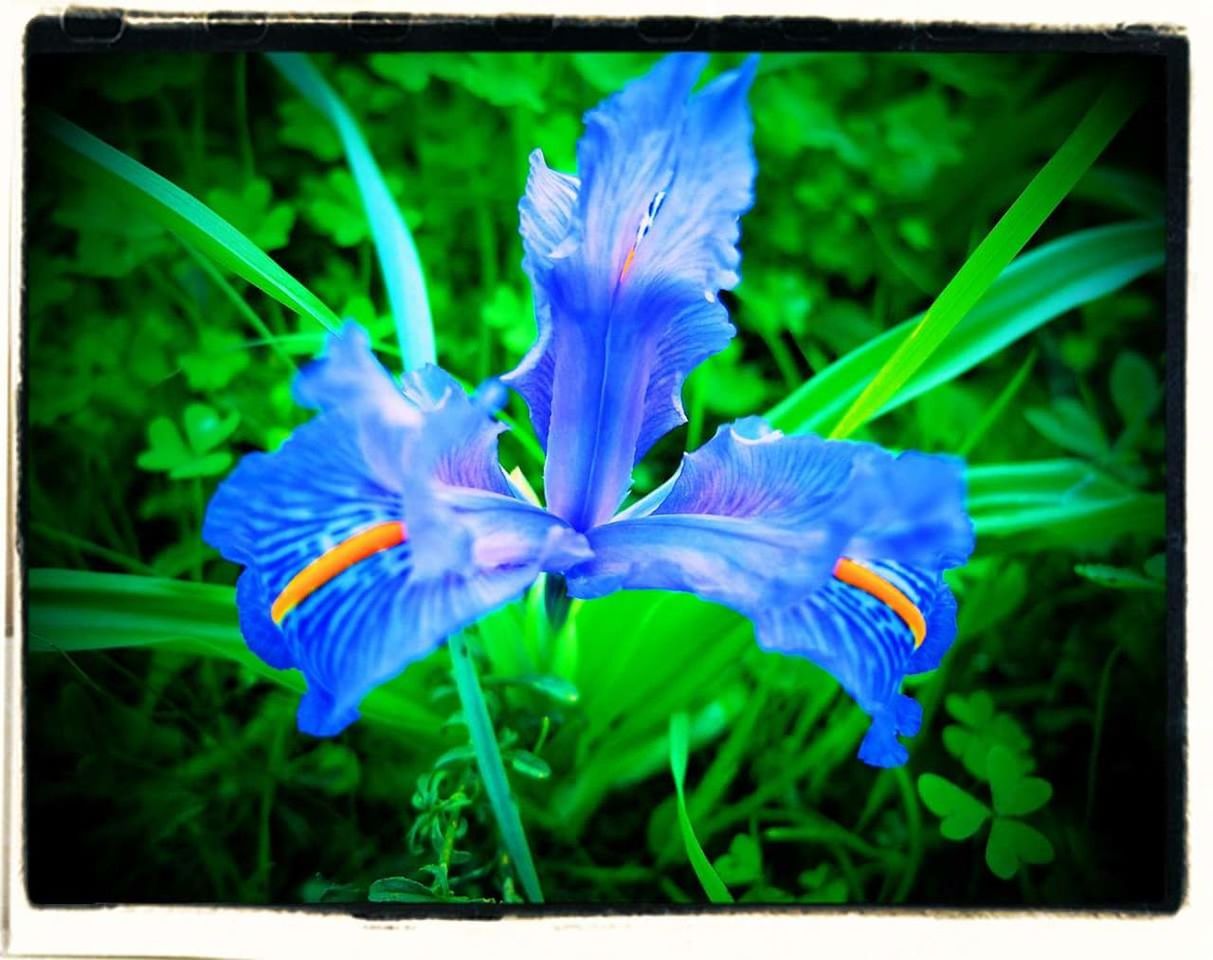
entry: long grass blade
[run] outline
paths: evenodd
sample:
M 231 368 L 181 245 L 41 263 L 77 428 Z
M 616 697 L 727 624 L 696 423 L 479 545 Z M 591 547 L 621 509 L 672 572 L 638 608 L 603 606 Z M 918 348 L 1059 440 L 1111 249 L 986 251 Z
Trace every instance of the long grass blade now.
M 69 171 L 85 176 L 102 174 L 121 196 L 135 204 L 216 263 L 240 276 L 299 315 L 313 319 L 329 330 L 336 330 L 337 318 L 334 313 L 247 237 L 199 200 L 142 164 L 57 114 L 46 112 L 37 115 L 36 121 L 60 149 L 53 152 Z
M 1107 88 L 1055 154 L 1050 159 L 956 273 L 911 333 L 907 336 L 830 433 L 831 437 L 847 437 L 884 407 L 945 340 L 1062 201 L 1132 114 L 1141 98 L 1141 90 L 1125 83 L 1116 83 Z
M 233 587 L 135 575 L 34 567 L 28 574 L 28 647 L 30 654 L 69 653 L 140 647 L 225 659 L 290 690 L 304 691 L 304 679 L 298 671 L 273 669 L 250 652 L 239 631 Z M 443 718 L 425 706 L 427 702 L 419 689 L 408 689 L 408 676 L 372 691 L 360 709 L 366 721 L 393 727 L 422 742 L 436 740 Z
M 1061 459 L 1057 460 L 976 466 L 967 471 L 968 507 L 984 549 L 993 546 L 990 541 L 1016 537 L 1059 547 L 1088 546 L 1131 533 L 1161 536 L 1165 533 L 1165 499 L 1162 494 L 1145 493 L 1126 486 L 1079 460 Z
M 455 634 L 448 641 L 454 675 L 481 777 L 505 845 L 528 899 L 533 903 L 543 903 L 543 896 L 518 809 L 511 790 L 496 736 L 473 661 L 462 634 Z
M 734 899 L 706 856 L 696 837 L 687 809 L 685 794 L 685 778 L 688 759 L 688 717 L 684 712 L 671 716 L 669 724 L 669 739 L 670 765 L 675 785 L 678 822 L 688 857 L 694 871 L 710 901 L 714 903 L 733 903 Z
M 346 106 L 305 54 L 275 53 L 267 55 L 270 61 L 297 90 L 331 122 L 340 137 L 372 231 L 406 370 L 436 361 L 436 351 L 432 319 L 421 262 L 412 236 L 388 189 L 378 165 L 356 122 Z
M 948 337 L 870 419 L 890 411 L 974 367 L 1032 331 L 1082 305 L 1114 292 L 1164 263 L 1164 230 L 1161 221 L 1129 222 L 1077 232 L 1045 244 L 1017 259 L 993 284 L 980 303 L 963 318 Z M 806 382 L 768 413 L 771 423 L 786 431 L 824 432 L 842 414 L 923 319 L 922 315 L 904 322 L 844 356 Z

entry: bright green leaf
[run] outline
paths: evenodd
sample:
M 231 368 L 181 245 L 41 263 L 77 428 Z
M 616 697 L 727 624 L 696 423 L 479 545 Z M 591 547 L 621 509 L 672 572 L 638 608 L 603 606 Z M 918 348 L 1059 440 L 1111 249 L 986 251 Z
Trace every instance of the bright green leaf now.
M 909 336 L 905 338 L 830 433 L 830 437 L 847 437 L 883 409 L 935 351 L 996 280 L 1100 154 L 1136 109 L 1142 95 L 1139 89 L 1127 83 L 1115 83 L 1107 87 L 1079 124 L 960 268 Z
M 888 412 L 942 383 L 954 379 L 1042 325 L 1080 305 L 1100 298 L 1163 264 L 1164 246 L 1163 226 L 1155 221 L 1125 223 L 1078 232 L 1044 244 L 1018 258 L 993 284 L 987 293 L 905 384 L 881 407 L 878 416 Z M 767 414 L 774 425 L 787 431 L 822 432 L 837 419 L 922 319 L 916 316 L 857 348 L 807 380 Z
M 552 772 L 551 768 L 546 760 L 526 750 L 515 750 L 510 753 L 509 758 L 511 766 L 516 772 L 536 780 L 545 780 L 550 779 Z
M 1018 821 L 999 817 L 994 819 L 986 849 L 987 865 L 994 874 L 1004 880 L 1011 879 L 1018 871 L 1021 863 L 1040 864 L 1051 862 L 1054 857 L 1054 850 L 1049 840 L 1037 830 Z
M 952 840 L 963 840 L 977 832 L 990 814 L 989 808 L 965 791 L 939 775 L 927 773 L 918 778 L 918 790 L 925 806 L 941 818 L 940 830 L 944 838 Z
M 234 411 L 221 419 L 214 410 L 208 406 L 200 404 L 191 404 L 186 407 L 183 416 L 186 436 L 192 449 L 197 453 L 206 453 L 229 437 L 239 424 L 240 418 L 238 413 Z

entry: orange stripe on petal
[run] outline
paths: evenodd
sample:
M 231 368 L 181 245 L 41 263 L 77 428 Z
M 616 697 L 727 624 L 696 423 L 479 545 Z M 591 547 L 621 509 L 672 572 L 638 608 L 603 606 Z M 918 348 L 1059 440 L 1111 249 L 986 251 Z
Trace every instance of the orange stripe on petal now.
M 407 539 L 407 530 L 402 522 L 390 521 L 378 524 L 343 541 L 310 563 L 290 580 L 272 604 L 270 617 L 278 625 L 287 614 L 314 592 L 357 563 L 382 551 L 404 543 Z
M 926 633 L 926 625 L 924 616 L 911 599 L 893 584 L 873 571 L 843 556 L 836 564 L 832 574 L 840 581 L 869 594 L 886 605 L 903 620 L 914 636 L 915 650 L 923 643 Z
M 629 251 L 626 258 L 620 273 L 619 280 L 621 283 L 632 267 L 636 252 L 636 248 L 634 244 L 633 246 Z

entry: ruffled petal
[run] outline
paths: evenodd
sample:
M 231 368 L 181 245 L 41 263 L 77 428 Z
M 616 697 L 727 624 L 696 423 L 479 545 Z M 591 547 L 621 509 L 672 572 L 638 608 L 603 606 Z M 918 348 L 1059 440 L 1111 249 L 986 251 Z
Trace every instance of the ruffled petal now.
M 398 388 L 370 353 L 364 332 L 349 326 L 330 340 L 325 358 L 300 373 L 296 395 L 324 412 L 296 431 L 276 453 L 247 455 L 218 489 L 208 508 L 202 536 L 228 559 L 246 566 L 236 586 L 241 628 L 252 650 L 272 666 L 300 668 L 309 684 L 298 717 L 301 730 L 318 735 L 337 733 L 357 717 L 357 706 L 366 693 L 436 647 L 445 637 L 524 591 L 542 570 L 561 570 L 588 555 L 584 540 L 559 520 L 515 496 L 496 463 L 497 424 L 486 407 L 435 366 L 415 371 Z
M 578 152 L 579 180 L 552 172 L 535 156 L 521 208 L 526 267 L 535 288 L 538 340 L 518 368 L 504 379 L 526 398 L 536 431 L 548 454 L 544 488 L 550 508 L 582 531 L 609 518 L 627 492 L 633 465 L 657 439 L 685 420 L 680 395 L 685 377 L 696 365 L 724 347 L 735 331 L 716 295 L 737 282 L 739 217 L 752 203 L 755 168 L 746 95 L 753 75 L 754 61 L 721 77 L 693 97 L 690 92 L 707 59 L 702 55 L 680 54 L 664 59 L 649 74 L 589 113 Z
M 864 472 L 865 444 L 831 443 L 812 436 L 784 437 L 755 417 L 721 428 L 715 437 L 693 454 L 686 455 L 676 477 L 659 500 L 651 500 L 644 511 L 631 511 L 617 520 L 594 528 L 587 535 L 595 556 L 568 573 L 570 590 L 578 597 L 600 596 L 618 589 L 668 589 L 692 593 L 747 613 L 800 598 L 829 578 L 834 563 L 861 521 L 865 504 L 847 484 L 855 474 Z
M 974 547 L 973 529 L 964 507 L 963 463 L 954 458 L 908 452 L 896 456 L 875 445 L 780 434 L 755 417 L 722 429 L 696 453 L 687 456 L 673 481 L 619 518 L 588 532 L 594 557 L 567 573 L 571 594 L 591 598 L 622 588 L 679 590 L 730 606 L 753 619 L 761 646 L 807 657 L 833 673 L 874 721 L 860 758 L 878 765 L 896 765 L 906 757 L 895 735 L 917 730 L 917 706 L 898 692 L 903 676 L 935 667 L 955 636 L 955 604 L 941 571 L 965 562 Z M 919 638 L 907 606 L 919 616 L 926 632 Z M 840 562 L 844 558 L 868 578 L 847 574 Z
M 859 759 L 874 766 L 899 766 L 909 757 L 897 735 L 915 736 L 921 723 L 921 709 L 915 701 L 900 693 L 902 677 L 934 668 L 956 635 L 956 603 L 939 570 L 872 561 L 863 564 L 907 595 L 926 620 L 925 640 L 917 649 L 907 625 L 890 607 L 872 595 L 833 577 L 798 604 L 763 611 L 753 616 L 756 638 L 762 648 L 805 657 L 832 674 L 873 721 L 860 748 Z

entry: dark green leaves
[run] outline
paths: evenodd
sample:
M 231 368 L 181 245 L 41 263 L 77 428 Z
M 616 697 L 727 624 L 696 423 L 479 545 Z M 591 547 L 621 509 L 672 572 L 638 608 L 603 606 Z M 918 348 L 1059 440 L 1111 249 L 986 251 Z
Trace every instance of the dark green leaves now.
M 57 142 L 65 167 L 78 173 L 85 171 L 105 176 L 121 197 L 143 209 L 216 262 L 238 274 L 289 308 L 331 329 L 335 328 L 336 318 L 326 306 L 264 253 L 256 244 L 221 217 L 189 194 L 128 156 L 57 115 L 45 114 L 38 118 L 41 128 Z
M 992 698 L 984 691 L 977 691 L 967 698 L 959 694 L 949 694 L 945 701 L 947 712 L 959 722 L 944 727 L 943 739 L 948 751 L 962 761 L 970 774 L 979 779 L 989 775 L 987 764 L 991 750 L 1001 746 L 1017 752 L 1030 748 L 1030 741 L 1019 723 L 1008 714 L 996 711 Z
M 1051 843 L 1042 833 L 1027 824 L 1014 820 L 998 818 L 993 823 L 986 849 L 986 862 L 992 872 L 1001 879 L 1010 880 L 1018 871 L 1021 863 L 1034 865 L 1047 864 L 1054 859 L 1054 851 Z
M 887 412 L 978 365 L 1013 342 L 1077 306 L 1098 299 L 1163 264 L 1163 232 L 1160 222 L 1135 222 L 1083 231 L 1048 243 L 1020 257 L 993 282 L 983 299 L 956 324 L 949 334 L 867 419 Z M 853 402 L 922 318 L 914 318 L 871 340 L 815 375 L 769 412 L 770 420 L 786 431 L 823 432 Z
M 756 840 L 748 834 L 736 834 L 733 839 L 727 852 L 716 859 L 713 867 L 723 883 L 732 886 L 747 886 L 762 880 L 762 851 Z
M 1029 753 L 1030 741 L 1013 718 L 996 710 L 991 696 L 981 690 L 968 698 L 950 694 L 947 701 L 948 711 L 961 722 L 945 729 L 945 741 L 950 751 L 961 757 L 972 778 L 987 783 L 993 804 L 987 804 L 942 776 L 927 772 L 918 778 L 918 792 L 925 806 L 940 819 L 940 834 L 947 840 L 962 841 L 975 836 L 987 821 L 993 818 L 984 856 L 990 871 L 1003 880 L 1011 879 L 1023 864 L 1037 865 L 1050 862 L 1054 855 L 1051 842 L 1038 830 L 1019 819 L 1041 811 L 1053 795 L 1052 785 L 1045 779 L 1029 774 L 1035 764 Z
M 1001 816 L 1022 816 L 1036 812 L 1047 803 L 1052 795 L 1052 786 L 1043 778 L 1026 775 L 1027 764 L 1023 757 L 1000 745 L 990 748 L 986 761 L 987 775 L 992 791 L 995 811 Z
M 1130 84 L 1116 83 L 1107 88 L 1068 138 L 971 255 L 928 310 L 923 319 L 899 345 L 829 435 L 844 438 L 879 412 L 938 348 L 967 313 L 977 303 L 1125 123 L 1140 101 L 1140 91 Z
M 1125 351 L 1116 356 L 1110 376 L 1110 389 L 1113 402 L 1126 427 L 1136 426 L 1153 414 L 1161 401 L 1161 388 L 1153 368 L 1143 356 L 1133 351 Z

